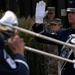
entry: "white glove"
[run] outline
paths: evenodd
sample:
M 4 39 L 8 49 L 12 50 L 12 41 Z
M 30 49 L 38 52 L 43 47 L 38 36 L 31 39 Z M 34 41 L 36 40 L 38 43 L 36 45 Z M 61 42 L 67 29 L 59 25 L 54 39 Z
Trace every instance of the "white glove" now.
M 43 23 L 43 19 L 46 15 L 48 12 L 49 11 L 45 11 L 45 9 L 46 3 L 43 1 L 38 1 L 40 2 L 36 4 L 36 8 L 35 15 L 35 22 L 40 24 Z
M 75 70 L 75 63 L 73 66 Z M 75 59 L 72 61 L 75 62 Z

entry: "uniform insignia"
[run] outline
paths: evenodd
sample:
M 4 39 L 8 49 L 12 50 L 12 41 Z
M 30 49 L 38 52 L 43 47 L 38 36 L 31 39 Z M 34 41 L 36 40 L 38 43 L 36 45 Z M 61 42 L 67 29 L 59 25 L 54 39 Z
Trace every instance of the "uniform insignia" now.
M 16 64 L 11 57 L 7 54 L 5 50 L 4 51 L 4 58 L 8 64 L 12 69 L 16 69 L 17 68 Z
M 67 58 L 69 54 L 70 49 L 67 47 L 66 47 L 62 49 L 61 54 L 62 57 Z

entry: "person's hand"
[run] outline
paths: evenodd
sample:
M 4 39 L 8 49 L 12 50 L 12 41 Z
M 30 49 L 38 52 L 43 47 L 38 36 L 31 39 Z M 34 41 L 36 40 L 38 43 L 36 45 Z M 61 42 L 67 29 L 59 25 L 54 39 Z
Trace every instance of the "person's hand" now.
M 17 35 L 15 36 L 14 36 L 8 39 L 7 43 L 10 49 L 13 54 L 20 54 L 24 56 L 24 44 L 25 46 L 23 39 L 21 38 Z
M 46 3 L 43 1 L 38 1 L 40 2 L 36 4 L 36 8 L 35 15 L 35 22 L 39 24 L 43 23 L 43 19 L 46 15 L 48 12 L 49 11 L 45 11 L 45 9 Z

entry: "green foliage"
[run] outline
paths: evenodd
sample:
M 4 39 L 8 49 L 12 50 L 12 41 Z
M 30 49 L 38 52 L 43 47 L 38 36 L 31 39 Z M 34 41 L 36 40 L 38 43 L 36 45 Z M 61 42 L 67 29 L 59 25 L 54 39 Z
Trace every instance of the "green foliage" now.
M 44 75 L 44 72 L 43 65 L 44 67 L 43 62 L 43 56 L 39 54 L 31 52 L 26 50 L 25 53 L 25 58 L 27 59 L 30 69 L 30 74 L 33 75 Z M 26 33 L 20 32 L 19 34 L 23 39 L 24 37 L 24 40 L 27 46 L 37 49 L 43 50 L 42 49 L 42 44 L 39 43 L 35 40 L 34 36 L 30 35 Z M 32 31 L 32 24 L 33 26 L 35 19 L 34 21 L 34 17 L 31 18 L 29 15 L 28 18 L 24 18 L 24 17 L 19 19 L 19 26 L 28 30 Z
M 0 10 L 0 15 L 1 17 L 4 12 L 3 10 Z

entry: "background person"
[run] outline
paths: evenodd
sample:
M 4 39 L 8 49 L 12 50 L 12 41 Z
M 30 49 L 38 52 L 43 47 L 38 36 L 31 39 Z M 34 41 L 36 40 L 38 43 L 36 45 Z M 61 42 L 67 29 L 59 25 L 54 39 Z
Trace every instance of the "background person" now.
M 53 69 L 57 75 L 57 68 L 58 70 L 57 64 L 57 60 L 54 59 L 50 57 L 44 56 L 44 67 L 45 75 L 50 75 L 51 73 L 52 71 L 53 73 Z M 62 24 L 61 19 L 57 18 L 55 18 L 50 22 L 51 23 L 47 26 L 49 31 L 47 32 L 51 32 L 53 34 L 57 33 L 55 32 L 62 28 Z M 58 55 L 58 49 L 57 45 L 49 44 L 43 44 L 43 50 L 46 52 Z
M 57 33 L 55 32 L 62 28 L 62 23 L 61 19 L 57 18 L 54 18 L 47 27 L 50 32 L 55 33 Z
M 47 30 L 48 30 L 47 27 L 47 25 L 49 25 L 52 19 L 53 20 L 55 17 L 55 7 L 49 7 L 47 8 L 48 12 L 45 18 L 44 19 L 43 24 L 44 22 L 44 29 Z

